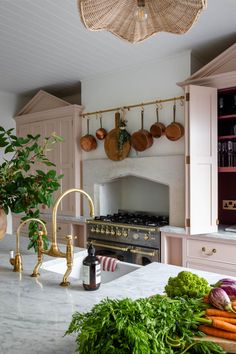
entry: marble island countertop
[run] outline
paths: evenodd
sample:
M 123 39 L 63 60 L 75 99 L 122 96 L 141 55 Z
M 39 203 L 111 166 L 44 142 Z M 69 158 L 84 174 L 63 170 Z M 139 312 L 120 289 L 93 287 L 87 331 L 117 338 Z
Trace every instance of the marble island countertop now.
M 0 243 L 0 277 L 1 281 L 0 290 L 0 331 L 1 335 L 0 350 L 1 354 L 67 354 L 75 353 L 75 335 L 63 337 L 71 320 L 72 314 L 76 311 L 82 312 L 87 311 L 96 303 L 107 297 L 112 298 L 120 298 L 129 297 L 133 299 L 150 296 L 159 293 L 163 293 L 164 287 L 169 277 L 177 275 L 183 268 L 154 262 L 107 284 L 103 284 L 96 292 L 87 292 L 76 280 L 72 278 L 70 287 L 66 288 L 58 286 L 63 276 L 42 269 L 40 278 L 30 277 L 37 258 L 33 251 L 27 251 L 28 239 L 21 238 L 21 250 L 24 269 L 22 273 L 16 273 L 12 271 L 13 268 L 9 262 L 9 251 L 15 248 L 15 236 L 7 235 Z M 205 277 L 212 284 L 225 275 L 193 270 L 191 271 Z M 53 258 L 45 257 L 45 261 Z

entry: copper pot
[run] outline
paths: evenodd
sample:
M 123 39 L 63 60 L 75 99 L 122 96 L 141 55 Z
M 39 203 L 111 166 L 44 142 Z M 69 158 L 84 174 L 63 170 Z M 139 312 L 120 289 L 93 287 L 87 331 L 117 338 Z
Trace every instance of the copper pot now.
M 80 138 L 80 145 L 83 150 L 87 152 L 94 150 L 97 146 L 97 142 L 94 136 L 90 134 L 89 133 L 89 119 L 87 119 L 87 134 Z
M 175 141 L 180 139 L 184 134 L 184 127 L 179 123 L 175 122 L 176 108 L 176 103 L 174 103 L 173 110 L 173 122 L 166 127 L 165 134 L 168 139 L 172 141 Z
M 102 118 L 100 115 L 100 128 L 96 130 L 96 136 L 98 140 L 104 140 L 107 134 L 107 132 L 102 126 Z
M 156 116 L 157 122 L 152 125 L 150 129 L 150 131 L 151 135 L 155 138 L 160 138 L 163 134 L 164 136 L 165 130 L 166 129 L 164 124 L 160 122 L 159 121 L 159 110 L 157 105 L 156 110 Z
M 131 137 L 131 144 L 133 148 L 137 151 L 144 151 L 153 145 L 153 138 L 150 132 L 144 129 L 143 130 L 144 111 L 142 108 L 141 113 L 141 129 L 138 131 L 133 133 Z

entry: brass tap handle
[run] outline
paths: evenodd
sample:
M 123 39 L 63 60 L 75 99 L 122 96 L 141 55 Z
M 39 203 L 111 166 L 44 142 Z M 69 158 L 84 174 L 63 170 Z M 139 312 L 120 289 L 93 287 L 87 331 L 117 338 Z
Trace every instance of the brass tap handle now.
M 63 281 L 59 284 L 62 286 L 66 286 L 70 285 L 70 281 L 69 283 L 68 278 L 72 270 L 73 264 L 73 246 L 72 235 L 68 235 L 66 236 L 67 242 L 66 253 L 67 265 L 67 269 L 63 277 Z
M 44 233 L 41 231 L 39 231 L 38 234 L 37 244 L 38 248 L 37 252 L 38 254 L 38 261 L 35 267 L 34 266 L 33 274 L 32 272 L 31 277 L 38 277 L 40 275 L 39 270 L 40 266 L 42 265 L 43 259 L 43 253 L 44 249 L 43 245 L 43 241 L 42 237 Z

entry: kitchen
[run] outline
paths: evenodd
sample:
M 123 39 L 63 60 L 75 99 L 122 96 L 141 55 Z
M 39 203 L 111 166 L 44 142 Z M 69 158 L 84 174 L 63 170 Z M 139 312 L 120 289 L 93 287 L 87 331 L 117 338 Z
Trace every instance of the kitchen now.
M 170 225 L 181 228 L 173 235 L 173 228 L 164 240 L 170 249 L 165 248 L 161 255 L 167 257 L 164 252 L 170 253 L 170 263 L 180 265 L 182 261 L 182 253 L 187 246 L 184 237 L 185 216 L 184 209 L 184 160 L 185 146 L 183 138 L 175 142 L 168 141 L 164 136 L 159 140 L 155 141 L 152 147 L 144 152 L 136 154 L 133 149 L 128 158 L 119 162 L 112 162 L 107 160 L 103 149 L 103 144 L 99 142 L 97 149 L 92 152 L 82 153 L 83 167 L 83 188 L 93 196 L 92 185 L 96 184 L 97 196 L 105 181 L 111 183 L 115 179 L 126 176 L 142 179 L 136 181 L 135 196 L 138 190 L 149 189 L 143 182 L 149 180 L 154 183 L 157 179 L 158 174 L 159 183 L 165 186 L 159 191 L 165 198 L 165 209 L 168 204 L 168 200 L 174 194 L 174 201 L 177 197 L 177 203 L 169 201 L 170 213 Z M 186 80 L 192 73 L 192 65 L 199 67 L 198 59 L 186 48 L 181 52 L 170 53 L 164 58 L 157 58 L 146 55 L 147 64 L 139 65 L 137 58 L 130 67 L 128 64 L 126 69 L 119 68 L 108 71 L 103 75 L 85 77 L 81 79 L 82 93 L 81 101 L 87 112 L 100 110 L 108 108 L 133 104 L 159 99 L 163 99 L 183 95 L 183 90 L 176 83 Z M 10 119 L 34 96 L 23 98 L 15 94 L 9 94 L 3 89 L 1 96 L 1 117 L 6 127 L 12 127 L 14 120 Z M 128 129 L 133 132 L 140 128 L 140 109 L 134 109 L 126 113 L 126 118 L 128 122 Z M 147 130 L 156 121 L 155 106 L 145 107 L 144 125 Z M 172 104 L 164 104 L 160 112 L 160 118 L 167 126 L 172 120 Z M 114 126 L 114 114 L 103 114 L 103 125 L 109 132 Z M 178 122 L 184 124 L 184 108 L 178 101 L 176 116 Z M 216 56 L 234 43 L 235 38 L 229 36 L 227 45 L 224 41 L 221 51 L 218 45 L 214 47 L 217 52 Z M 172 170 L 160 177 L 161 171 L 156 171 L 155 166 L 171 166 Z M 90 130 L 93 134 L 99 126 L 99 120 L 90 118 Z M 97 35 L 104 35 L 104 41 L 108 41 L 107 33 L 85 33 L 92 38 Z M 230 272 L 232 265 L 227 263 L 219 273 L 227 274 L 226 269 Z M 128 196 L 127 201 L 120 206 L 132 210 L 132 206 L 128 202 L 132 198 Z M 105 168 L 111 171 L 110 177 L 105 180 L 102 174 Z M 122 46 L 128 53 L 131 49 L 125 44 L 121 43 L 116 39 L 117 46 Z M 233 237 L 227 236 L 226 245 L 234 245 Z M 117 48 L 114 53 L 121 56 L 120 61 L 124 62 L 124 58 L 128 54 L 120 54 Z M 46 82 L 36 86 L 46 90 L 50 83 Z M 91 177 L 97 174 L 101 174 L 100 179 L 94 182 Z M 152 37 L 154 47 L 159 39 L 159 35 Z M 99 212 L 98 197 L 94 197 L 94 202 Z M 167 184 L 178 182 L 168 191 Z M 83 132 L 86 133 L 86 121 L 83 119 Z M 133 184 L 132 180 L 126 182 L 126 189 Z M 161 36 L 163 47 L 167 37 Z M 208 239 L 207 247 L 213 244 Z M 133 166 L 132 161 L 137 161 L 137 165 Z M 217 243 L 221 246 L 222 242 L 217 239 Z M 139 207 L 137 211 L 146 211 Z M 197 26 L 191 30 L 197 31 Z M 78 98 L 74 103 L 80 103 Z M 205 267 L 210 265 L 205 261 Z M 171 181 L 167 181 L 167 174 Z M 21 99 L 20 105 L 16 102 Z M 97 164 L 103 167 L 100 170 Z M 62 97 L 67 101 L 66 95 Z M 19 67 L 23 62 L 18 62 Z M 145 169 L 141 165 L 145 163 Z M 211 267 L 215 268 L 214 262 Z M 50 6 L 54 4 L 49 1 Z M 23 13 L 19 11 L 18 16 Z M 104 58 L 100 59 L 104 63 Z M 179 239 L 184 242 L 179 243 Z M 167 210 L 158 210 L 162 212 Z M 104 166 L 109 163 L 108 167 Z

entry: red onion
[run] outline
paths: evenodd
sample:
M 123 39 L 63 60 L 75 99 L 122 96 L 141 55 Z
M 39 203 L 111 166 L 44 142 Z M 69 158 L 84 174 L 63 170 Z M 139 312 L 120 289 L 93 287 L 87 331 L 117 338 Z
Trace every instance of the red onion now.
M 215 287 L 221 287 L 223 285 L 235 285 L 236 287 L 236 280 L 229 278 L 225 278 L 221 279 L 212 286 Z
M 210 304 L 211 304 L 217 308 L 223 310 L 225 310 L 231 312 L 235 312 L 232 307 L 230 299 L 224 289 L 217 287 L 219 288 L 214 288 L 210 291 L 208 299 Z
M 236 299 L 236 284 L 232 284 L 230 285 L 223 284 L 219 287 L 221 288 L 226 292 L 230 299 L 231 300 Z

